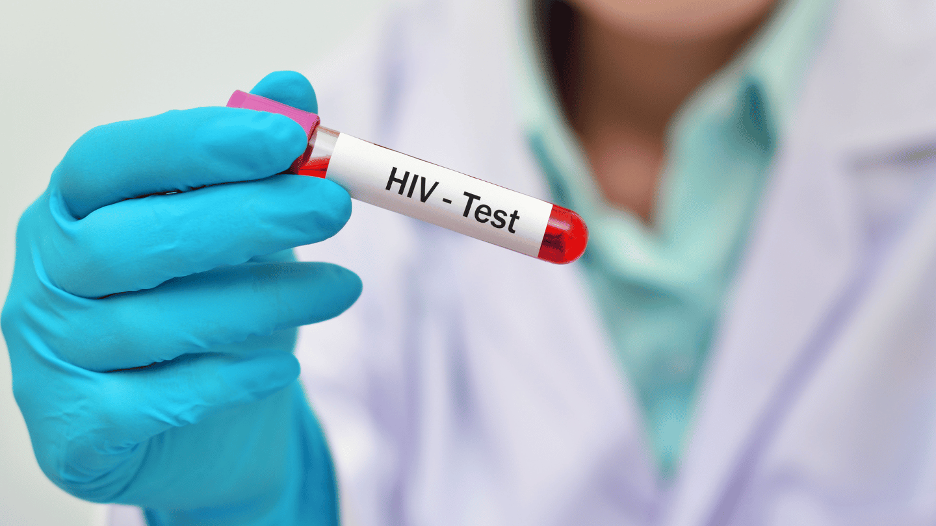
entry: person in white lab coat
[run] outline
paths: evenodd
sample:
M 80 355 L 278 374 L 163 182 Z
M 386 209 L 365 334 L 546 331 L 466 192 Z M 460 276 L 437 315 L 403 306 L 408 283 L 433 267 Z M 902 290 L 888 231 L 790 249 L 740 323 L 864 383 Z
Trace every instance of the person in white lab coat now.
M 936 9 L 910 0 L 867 0 L 818 5 L 807 0 L 685 3 L 715 10 L 681 18 L 670 15 L 669 4 L 580 0 L 528 9 L 487 0 L 476 2 L 419 2 L 390 15 L 368 40 L 338 56 L 336 69 L 313 77 L 324 125 L 580 211 L 593 232 L 584 260 L 567 267 L 554 266 L 360 203 L 339 236 L 298 250 L 299 259 L 336 262 L 360 274 L 365 289 L 355 306 L 332 321 L 302 327 L 297 348 L 304 386 L 329 441 L 345 523 L 359 525 L 552 524 L 713 525 L 911 525 L 936 523 L 936 45 Z M 634 77 L 615 79 L 575 54 L 584 45 L 606 60 L 650 60 Z M 727 34 L 710 64 L 691 54 L 713 34 Z M 679 64 L 664 48 L 681 54 L 684 67 L 697 66 L 696 79 L 652 66 Z M 128 525 L 141 518 L 134 508 L 115 508 L 111 524 Z M 642 83 L 662 90 L 639 105 Z M 582 97 L 604 98 L 604 113 L 582 102 Z
M 906 525 L 936 523 L 936 107 L 936 9 L 914 2 L 862 1 L 831 4 L 807 43 L 809 54 L 788 46 L 774 51 L 804 63 L 795 98 L 771 100 L 789 113 L 773 153 L 711 338 L 678 467 L 666 477 L 654 452 L 651 421 L 626 360 L 621 360 L 586 265 L 555 267 L 360 204 L 345 231 L 330 242 L 300 249 L 301 258 L 336 260 L 359 272 L 366 286 L 360 302 L 341 318 L 304 328 L 300 341 L 304 380 L 330 440 L 347 515 L 364 524 Z M 551 180 L 534 132 L 545 110 L 527 108 L 531 72 L 501 56 L 518 35 L 503 7 L 473 4 L 426 7 L 391 22 L 350 75 L 321 93 L 322 114 L 338 129 L 536 196 L 566 198 L 562 203 L 584 213 L 590 208 Z M 805 2 L 780 3 L 774 16 L 794 17 L 815 6 Z M 594 212 L 585 216 L 595 241 L 610 220 Z M 785 18 L 754 38 L 783 40 Z M 703 181 L 692 190 L 745 184 L 735 172 L 728 183 Z

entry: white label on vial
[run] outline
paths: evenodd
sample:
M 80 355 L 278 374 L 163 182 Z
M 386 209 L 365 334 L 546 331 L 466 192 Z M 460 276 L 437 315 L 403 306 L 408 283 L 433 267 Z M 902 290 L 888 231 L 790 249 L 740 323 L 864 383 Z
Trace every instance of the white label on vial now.
M 550 203 L 521 194 L 482 180 L 387 149 L 342 133 L 338 137 L 325 177 L 346 189 L 353 198 L 433 224 L 534 257 L 538 255 L 552 207 Z

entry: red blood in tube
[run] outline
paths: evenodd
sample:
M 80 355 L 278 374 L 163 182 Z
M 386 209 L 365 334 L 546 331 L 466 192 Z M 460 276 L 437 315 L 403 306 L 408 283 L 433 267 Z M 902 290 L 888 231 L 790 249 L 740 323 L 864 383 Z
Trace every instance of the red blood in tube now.
M 581 256 L 587 246 L 588 232 L 587 227 L 579 215 L 572 211 L 559 206 L 553 205 L 538 255 L 539 259 L 559 264 L 565 264 L 576 260 Z
M 331 157 L 322 157 L 311 159 L 308 158 L 308 153 L 295 161 L 289 172 L 301 175 L 312 176 L 321 178 L 325 178 Z

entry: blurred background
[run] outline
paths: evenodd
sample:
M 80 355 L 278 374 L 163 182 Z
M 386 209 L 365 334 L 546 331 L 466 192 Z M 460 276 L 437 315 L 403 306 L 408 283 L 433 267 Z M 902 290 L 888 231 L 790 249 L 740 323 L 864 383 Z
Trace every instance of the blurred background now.
M 0 279 L 0 303 L 5 299 L 13 269 L 15 225 L 21 212 L 45 189 L 51 172 L 71 144 L 84 132 L 99 124 L 154 115 L 172 109 L 224 104 L 235 89 L 248 90 L 268 72 L 288 69 L 308 73 L 317 62 L 336 57 L 339 47 L 367 29 L 392 0 L 267 0 L 259 3 L 242 0 L 165 0 L 157 3 L 139 0 L 92 0 L 81 2 L 36 0 L 28 2 L 3 2 L 0 11 Z M 32 453 L 27 432 L 12 395 L 9 365 L 5 344 L 0 339 L 0 526 L 103 525 L 103 508 L 71 497 L 50 483 L 40 471 Z

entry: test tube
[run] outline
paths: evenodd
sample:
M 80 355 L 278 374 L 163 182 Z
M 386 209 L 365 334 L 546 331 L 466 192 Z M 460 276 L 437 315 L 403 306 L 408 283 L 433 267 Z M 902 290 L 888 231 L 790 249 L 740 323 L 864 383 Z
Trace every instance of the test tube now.
M 259 96 L 236 90 L 226 106 L 283 114 L 291 118 L 304 127 L 308 138 L 308 145 L 304 153 L 292 163 L 288 173 L 324 178 L 339 184 L 355 199 L 440 226 L 520 253 L 553 263 L 564 264 L 574 261 L 585 251 L 588 235 L 587 227 L 578 214 L 565 208 L 502 187 L 356 138 L 322 126 L 317 115 Z

